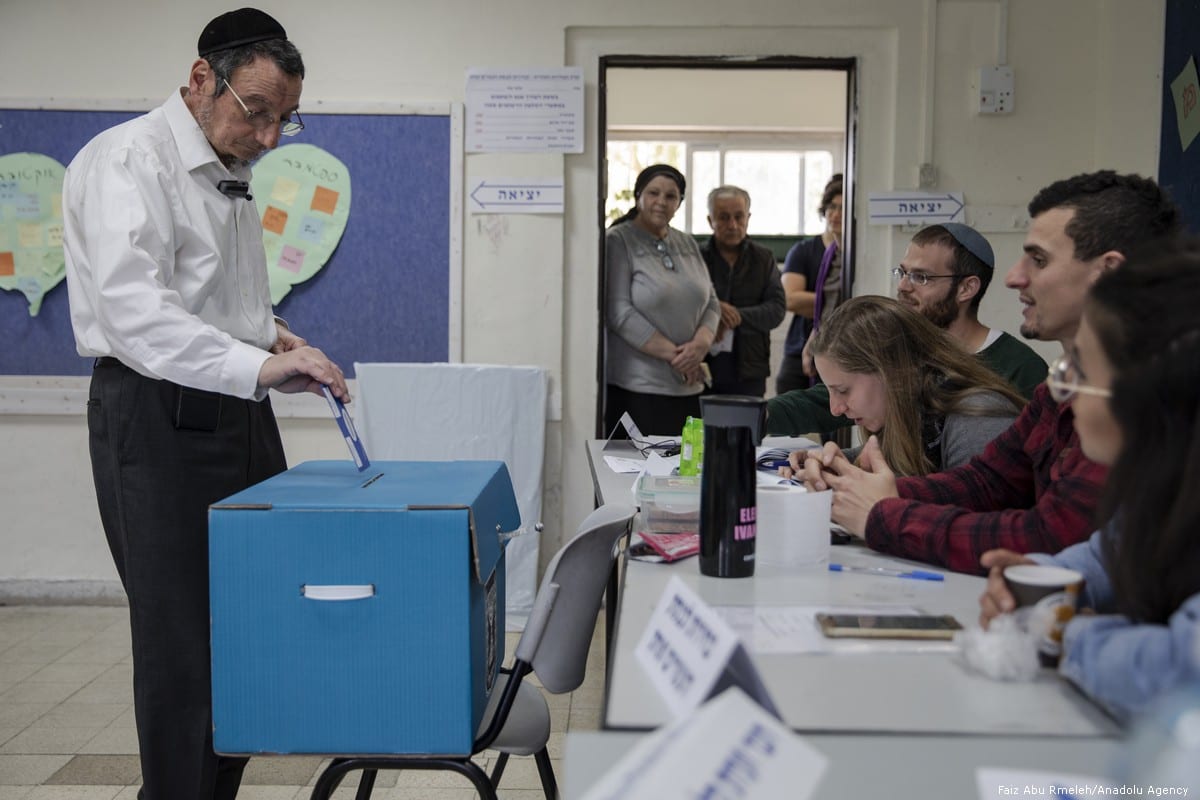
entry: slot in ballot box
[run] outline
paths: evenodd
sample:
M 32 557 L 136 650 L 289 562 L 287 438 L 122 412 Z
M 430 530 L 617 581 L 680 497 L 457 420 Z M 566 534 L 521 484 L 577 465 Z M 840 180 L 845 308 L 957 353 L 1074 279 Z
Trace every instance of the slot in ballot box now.
M 209 512 L 210 583 L 214 749 L 223 754 L 281 753 L 360 754 L 469 754 L 504 655 L 504 552 L 499 534 L 519 528 L 519 513 L 506 465 L 495 461 L 375 462 L 361 474 L 350 461 L 307 462 L 212 505 Z

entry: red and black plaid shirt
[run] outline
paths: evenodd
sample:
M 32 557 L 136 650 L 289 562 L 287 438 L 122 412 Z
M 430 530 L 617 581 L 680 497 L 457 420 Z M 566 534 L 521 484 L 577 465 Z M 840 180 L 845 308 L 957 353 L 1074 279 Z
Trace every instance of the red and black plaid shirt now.
M 1069 404 L 1058 405 L 1050 397 L 1047 387 L 1042 384 L 1017 420 L 968 463 L 952 470 L 923 477 L 902 478 L 897 481 L 900 497 L 878 501 L 869 513 L 866 528 L 866 543 L 877 551 L 944 566 L 956 571 L 983 574 L 978 558 L 987 550 L 1003 547 L 1021 553 L 1034 552 L 1055 553 L 1088 537 L 1096 527 L 1093 516 L 1107 468 L 1088 460 L 1079 448 Z

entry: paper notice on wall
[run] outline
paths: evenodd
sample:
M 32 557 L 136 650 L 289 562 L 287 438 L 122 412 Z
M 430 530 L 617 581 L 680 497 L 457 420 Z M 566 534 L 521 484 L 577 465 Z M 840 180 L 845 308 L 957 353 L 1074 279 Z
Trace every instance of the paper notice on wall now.
M 539 68 L 468 69 L 466 84 L 466 136 L 465 149 L 468 153 L 489 152 L 554 152 L 583 153 L 584 89 L 583 70 L 579 67 L 546 67 Z
M 1198 78 L 1194 57 L 1189 57 L 1181 73 L 1172 81 L 1171 86 L 1182 150 L 1186 151 L 1200 131 L 1200 107 L 1198 107 Z

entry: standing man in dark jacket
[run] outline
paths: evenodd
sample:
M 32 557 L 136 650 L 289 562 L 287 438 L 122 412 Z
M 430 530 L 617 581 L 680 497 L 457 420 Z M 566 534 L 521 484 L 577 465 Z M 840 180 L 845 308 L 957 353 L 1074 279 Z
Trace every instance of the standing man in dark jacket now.
M 786 314 L 786 299 L 775 257 L 768 249 L 751 241 L 746 235 L 750 213 L 750 195 L 737 186 L 723 185 L 708 194 L 708 221 L 714 232 L 702 251 L 721 309 L 720 325 L 708 361 L 712 374 L 711 393 L 763 397 L 770 372 L 770 332 L 783 321 Z

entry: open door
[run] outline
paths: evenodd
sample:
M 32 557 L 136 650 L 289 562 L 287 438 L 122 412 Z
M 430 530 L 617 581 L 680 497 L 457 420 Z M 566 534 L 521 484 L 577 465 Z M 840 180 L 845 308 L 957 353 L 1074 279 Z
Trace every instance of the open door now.
M 853 224 L 854 146 L 856 118 L 856 60 L 775 56 L 763 58 L 602 56 L 599 67 L 599 190 L 597 200 L 597 233 L 600 238 L 596 437 L 603 438 L 606 403 L 606 287 L 604 237 L 609 221 L 633 205 L 632 186 L 638 170 L 653 163 L 670 163 L 686 175 L 688 192 L 671 226 L 695 236 L 701 243 L 708 238 L 706 196 L 713 187 L 731 183 L 747 189 L 752 196 L 750 238 L 774 251 L 779 262 L 795 240 L 824 230 L 816 210 L 824 184 L 834 172 L 844 173 L 844 215 L 843 296 L 850 297 L 854 274 Z M 778 329 L 780 345 L 772 348 L 772 370 L 777 371 L 782 352 L 782 335 L 788 320 Z

